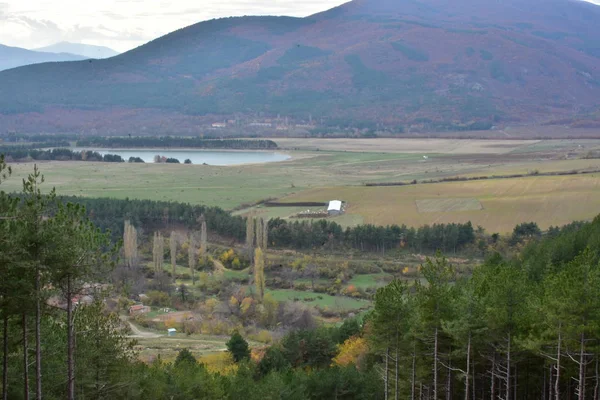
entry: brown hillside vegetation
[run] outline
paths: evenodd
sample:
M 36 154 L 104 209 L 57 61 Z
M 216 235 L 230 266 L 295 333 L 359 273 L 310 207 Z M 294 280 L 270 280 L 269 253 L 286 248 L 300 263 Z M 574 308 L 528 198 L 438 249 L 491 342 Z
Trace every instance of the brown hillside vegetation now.
M 560 0 L 462 0 L 450 2 L 438 0 L 357 0 L 308 18 L 243 17 L 209 21 L 185 28 L 111 59 L 29 66 L 0 73 L 0 124 L 10 130 L 48 130 L 75 129 L 90 133 L 99 131 L 120 133 L 140 128 L 147 132 L 201 132 L 200 123 L 222 121 L 224 115 L 283 115 L 302 122 L 312 117 L 322 125 L 377 123 L 384 126 L 421 130 L 467 130 L 488 128 L 493 125 L 548 122 L 595 128 L 600 90 L 599 57 L 600 7 L 580 1 Z

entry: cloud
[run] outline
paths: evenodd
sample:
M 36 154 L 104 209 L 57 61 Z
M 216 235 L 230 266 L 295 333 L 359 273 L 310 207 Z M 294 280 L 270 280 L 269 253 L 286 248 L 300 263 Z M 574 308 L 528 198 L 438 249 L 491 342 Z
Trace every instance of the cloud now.
M 306 16 L 341 4 L 345 0 L 308 0 L 301 2 L 294 0 L 204 0 L 200 3 L 195 0 L 160 0 L 151 2 L 143 0 L 105 0 L 94 2 L 75 0 L 21 0 L 17 2 L 0 2 L 0 43 L 29 48 L 41 47 L 55 42 L 67 40 L 108 46 L 123 51 L 139 45 L 175 30 L 201 21 L 221 17 L 251 15 L 279 15 Z
M 346 2 L 347 0 L 203 0 L 108 0 L 95 1 L 81 0 L 0 0 L 0 43 L 20 47 L 35 48 L 61 41 L 71 41 L 108 46 L 120 51 L 125 51 L 180 28 L 205 20 L 222 17 L 252 15 L 274 15 L 305 16 L 326 10 Z M 589 0 L 599 5 L 600 0 Z

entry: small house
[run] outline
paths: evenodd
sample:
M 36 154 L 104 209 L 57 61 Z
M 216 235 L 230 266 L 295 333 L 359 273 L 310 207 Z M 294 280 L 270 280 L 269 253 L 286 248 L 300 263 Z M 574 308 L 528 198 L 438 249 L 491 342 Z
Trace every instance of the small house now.
M 333 200 L 329 202 L 328 211 L 327 209 L 328 215 L 333 216 L 342 214 L 342 201 L 337 200 Z
M 169 328 L 168 331 L 168 336 L 170 337 L 174 337 L 176 335 L 177 331 L 175 328 Z
M 142 304 L 136 304 L 138 305 L 134 305 L 129 308 L 129 314 L 133 316 L 134 315 L 144 314 L 149 312 L 151 311 L 150 307 L 146 306 L 145 306 Z

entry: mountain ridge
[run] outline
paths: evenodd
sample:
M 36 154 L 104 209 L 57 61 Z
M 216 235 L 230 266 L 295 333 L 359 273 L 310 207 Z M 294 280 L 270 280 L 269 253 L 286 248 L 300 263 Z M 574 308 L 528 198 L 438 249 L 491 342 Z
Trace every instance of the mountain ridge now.
M 8 46 L 0 44 L 0 71 L 38 63 L 52 62 L 73 61 L 82 60 L 86 58 L 78 54 L 64 53 L 59 53 L 36 51 L 26 49 L 17 47 Z
M 0 122 L 16 130 L 15 118 L 33 131 L 44 121 L 56 121 L 52 116 L 61 116 L 61 129 L 114 132 L 136 128 L 142 115 L 154 114 L 153 121 L 162 116 L 162 128 L 150 121 L 144 128 L 159 131 L 170 124 L 175 131 L 200 132 L 200 125 L 231 118 L 251 119 L 259 115 L 283 115 L 301 122 L 313 117 L 328 126 L 375 124 L 381 126 L 444 130 L 508 124 L 547 123 L 554 120 L 597 120 L 600 92 L 600 46 L 595 38 L 600 37 L 600 6 L 567 0 L 538 0 L 497 2 L 486 0 L 462 0 L 451 7 L 443 0 L 357 0 L 306 18 L 278 17 L 241 17 L 205 21 L 171 33 L 111 59 L 69 63 L 61 65 L 36 65 L 0 73 L 0 92 L 16 94 L 13 104 L 0 100 Z M 118 126 L 110 121 L 111 113 L 120 115 Z
M 34 49 L 34 51 L 56 53 L 67 53 L 76 54 L 86 58 L 100 59 L 113 57 L 119 54 L 119 52 L 104 46 L 91 45 L 80 43 L 74 43 L 64 41 L 43 47 Z

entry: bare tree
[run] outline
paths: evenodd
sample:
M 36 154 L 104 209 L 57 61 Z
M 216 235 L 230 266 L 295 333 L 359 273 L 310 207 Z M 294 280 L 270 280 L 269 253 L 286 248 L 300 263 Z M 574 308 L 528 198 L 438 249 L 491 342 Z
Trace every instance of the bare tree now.
M 138 233 L 135 227 L 131 224 L 129 220 L 126 220 L 124 224 L 124 241 L 123 246 L 124 252 L 124 256 L 127 267 L 132 268 L 137 264 L 138 258 Z
M 207 225 L 205 217 L 203 213 L 200 218 L 201 225 L 200 240 L 200 246 L 201 254 L 204 255 L 207 250 Z
M 172 273 L 172 277 L 174 281 L 176 280 L 177 248 L 177 235 L 175 231 L 172 231 L 170 237 L 169 243 L 170 253 L 171 263 Z
M 192 280 L 192 284 L 195 284 L 195 272 L 197 256 L 196 243 L 196 241 L 193 233 L 190 233 L 189 239 L 188 254 L 188 263 L 190 271 L 191 278 Z
M 155 232 L 154 236 L 153 249 L 153 262 L 155 273 L 159 274 L 163 272 L 164 264 L 164 240 L 162 234 L 159 232 Z
M 249 250 L 251 250 L 254 248 L 255 238 L 255 220 L 253 216 L 248 216 L 246 220 L 246 245 Z

